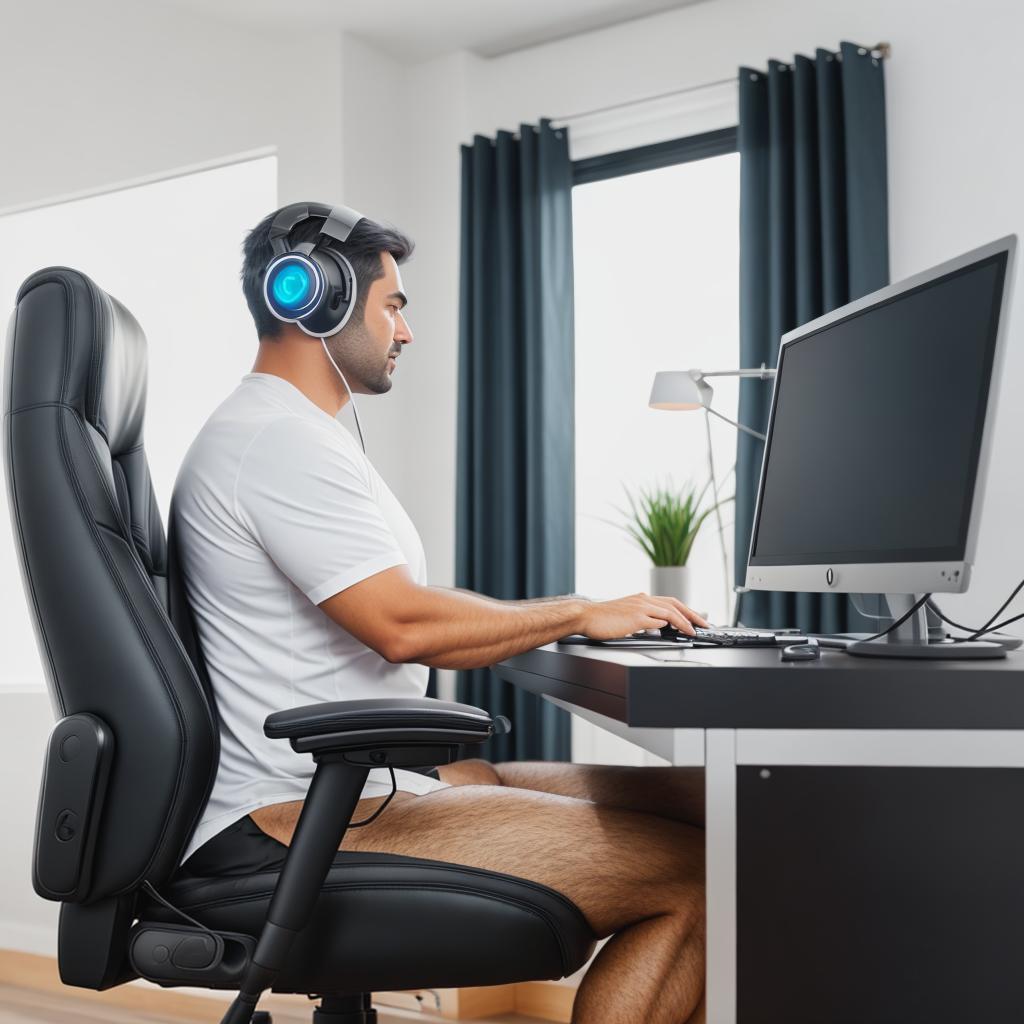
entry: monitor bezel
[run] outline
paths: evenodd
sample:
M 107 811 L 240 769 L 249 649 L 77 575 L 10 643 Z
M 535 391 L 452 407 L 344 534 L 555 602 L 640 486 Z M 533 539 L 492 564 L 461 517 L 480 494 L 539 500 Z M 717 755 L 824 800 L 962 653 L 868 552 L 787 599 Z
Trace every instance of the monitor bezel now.
M 756 502 L 749 541 L 745 587 L 749 590 L 765 590 L 852 593 L 902 593 L 961 592 L 967 589 L 974 560 L 989 467 L 1005 354 L 1012 292 L 1017 236 L 1013 233 L 871 293 L 782 335 L 777 364 L 784 366 L 784 348 L 828 326 L 891 300 L 950 274 L 1005 252 L 1006 258 L 989 386 L 963 556 L 957 559 L 938 561 L 845 562 L 839 561 L 777 565 L 751 564 L 760 516 L 763 487 L 774 424 L 780 374 L 773 385 L 768 428 L 764 444 Z

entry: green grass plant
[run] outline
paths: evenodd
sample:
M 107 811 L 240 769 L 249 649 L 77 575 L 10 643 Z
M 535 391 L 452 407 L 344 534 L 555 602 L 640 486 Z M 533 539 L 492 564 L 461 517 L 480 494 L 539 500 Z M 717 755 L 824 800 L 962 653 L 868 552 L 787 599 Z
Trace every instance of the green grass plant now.
M 635 494 L 625 487 L 629 510 L 617 510 L 628 519 L 625 524 L 619 524 L 643 550 L 655 567 L 686 566 L 694 541 L 707 517 L 715 511 L 716 506 L 702 507 L 710 482 L 700 489 L 694 484 L 686 484 L 680 489 L 674 489 L 670 484 L 638 489 Z

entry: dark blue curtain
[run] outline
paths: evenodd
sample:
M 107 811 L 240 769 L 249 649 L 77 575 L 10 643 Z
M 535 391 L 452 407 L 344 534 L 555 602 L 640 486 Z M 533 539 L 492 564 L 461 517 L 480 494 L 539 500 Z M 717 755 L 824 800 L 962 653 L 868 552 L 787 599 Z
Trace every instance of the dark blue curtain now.
M 741 67 L 739 77 L 739 149 L 741 156 L 740 325 L 740 366 L 776 365 L 780 337 L 793 328 L 889 283 L 885 103 L 883 61 L 866 48 L 843 42 L 839 54 L 819 48 L 814 59 L 798 55 L 790 65 L 771 60 L 767 72 Z M 797 628 L 817 632 L 871 629 L 841 595 L 749 592 L 740 598 L 739 617 L 746 624 Z M 743 584 L 763 449 L 761 442 L 740 432 L 737 453 L 735 539 L 737 584 Z M 756 379 L 741 382 L 739 420 L 764 433 L 770 409 L 770 388 Z
M 502 131 L 494 139 L 478 136 L 462 150 L 462 188 L 456 584 L 499 599 L 523 599 L 568 593 L 574 590 L 573 278 L 571 204 L 572 172 L 566 131 L 542 121 L 539 126 L 521 125 L 518 135 Z M 567 760 L 570 756 L 569 716 L 535 696 L 499 680 L 487 669 L 459 673 L 459 699 L 512 719 L 513 733 L 492 739 L 475 753 L 493 760 L 530 759 Z

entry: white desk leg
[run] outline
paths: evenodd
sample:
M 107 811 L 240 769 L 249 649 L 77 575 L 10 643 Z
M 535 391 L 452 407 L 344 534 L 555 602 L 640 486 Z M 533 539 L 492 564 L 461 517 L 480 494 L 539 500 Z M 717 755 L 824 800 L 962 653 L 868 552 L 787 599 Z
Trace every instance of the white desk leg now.
M 707 967 L 707 1024 L 736 1024 L 736 967 L 737 929 L 736 868 L 737 832 L 736 815 L 736 731 L 729 729 L 708 729 L 705 734 L 706 782 Z

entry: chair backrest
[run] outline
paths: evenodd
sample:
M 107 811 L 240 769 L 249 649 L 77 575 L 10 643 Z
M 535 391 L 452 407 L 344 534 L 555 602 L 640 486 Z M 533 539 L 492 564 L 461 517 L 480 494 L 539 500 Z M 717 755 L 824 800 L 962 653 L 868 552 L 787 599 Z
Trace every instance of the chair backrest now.
M 4 457 L 14 534 L 49 691 L 58 718 L 87 711 L 105 722 L 112 734 L 114 752 L 94 848 L 93 867 L 87 891 L 76 893 L 73 902 L 88 905 L 116 899 L 123 919 L 132 895 L 144 880 L 158 886 L 174 871 L 208 797 L 219 752 L 213 704 L 169 616 L 167 546 L 143 445 L 147 360 L 145 335 L 129 311 L 79 271 L 55 266 L 33 274 L 20 287 L 8 330 L 4 390 Z

